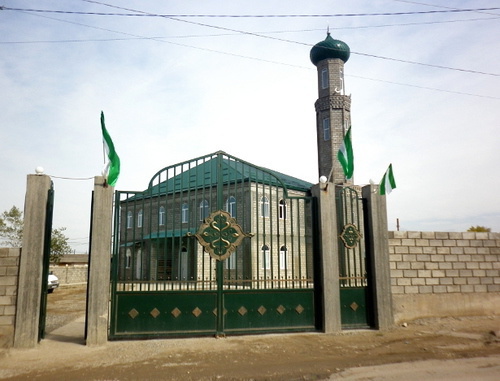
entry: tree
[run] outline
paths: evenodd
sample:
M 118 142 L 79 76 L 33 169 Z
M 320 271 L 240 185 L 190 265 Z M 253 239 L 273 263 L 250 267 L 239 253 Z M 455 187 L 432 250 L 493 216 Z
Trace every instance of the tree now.
M 0 244 L 5 245 L 8 247 L 21 247 L 24 227 L 23 212 L 14 205 L 9 211 L 4 211 L 0 216 Z M 68 238 L 62 233 L 66 230 L 65 226 L 57 229 L 52 229 L 51 235 L 50 256 L 50 263 L 58 263 L 64 254 L 65 255 L 71 253 L 71 248 L 68 243 Z
M 53 229 L 51 233 L 50 262 L 54 263 L 58 263 L 64 255 L 71 253 L 72 250 L 68 243 L 68 238 L 62 233 L 66 230 L 65 226 L 57 229 Z
M 477 225 L 479 226 L 472 226 L 466 231 L 471 232 L 491 232 L 491 228 L 483 227 L 485 226 L 481 226 Z
M 8 211 L 4 211 L 0 216 L 0 236 L 3 240 L 0 243 L 8 246 L 9 247 L 21 247 L 22 243 L 23 229 L 24 228 L 23 213 L 20 209 L 14 206 Z

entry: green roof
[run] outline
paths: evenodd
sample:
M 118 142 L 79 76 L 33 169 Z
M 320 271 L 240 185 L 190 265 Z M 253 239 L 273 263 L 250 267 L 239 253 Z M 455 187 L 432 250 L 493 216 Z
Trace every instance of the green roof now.
M 222 183 L 226 184 L 237 182 L 257 182 L 280 187 L 301 191 L 306 191 L 310 189 L 313 184 L 269 169 L 254 166 L 247 163 L 226 158 L 222 158 L 221 163 L 222 179 Z M 218 180 L 218 159 L 214 157 L 195 166 L 154 186 L 149 189 L 153 194 L 162 193 L 170 193 L 216 185 Z
M 328 32 L 325 40 L 318 43 L 311 49 L 310 54 L 310 58 L 313 64 L 316 65 L 322 60 L 327 59 L 341 59 L 345 63 L 349 59 L 350 55 L 350 48 L 345 42 L 338 40 L 332 38 Z
M 219 173 L 219 161 L 217 156 L 209 155 L 204 159 L 198 159 L 188 162 L 165 168 L 158 172 L 152 179 L 148 188 L 143 192 L 128 199 L 129 201 L 160 194 L 169 194 L 214 186 L 218 183 Z M 222 184 L 228 184 L 248 182 L 253 182 L 262 183 L 271 186 L 281 187 L 286 189 L 306 192 L 314 185 L 306 181 L 271 170 L 253 165 L 224 155 L 220 161 L 221 178 Z M 158 179 L 165 173 L 170 174 L 167 179 L 158 183 Z M 176 169 L 180 174 L 175 174 Z

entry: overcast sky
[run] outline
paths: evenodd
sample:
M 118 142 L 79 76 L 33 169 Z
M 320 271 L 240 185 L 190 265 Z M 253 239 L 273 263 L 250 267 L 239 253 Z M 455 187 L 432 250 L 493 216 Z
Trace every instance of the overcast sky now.
M 484 225 L 500 232 L 500 132 L 500 1 L 399 1 L 357 0 L 243 1 L 177 0 L 163 1 L 3 0 L 0 12 L 0 212 L 24 204 L 26 177 L 41 165 L 53 179 L 55 191 L 54 228 L 64 227 L 76 253 L 87 252 L 93 177 L 100 174 L 104 164 L 99 117 L 102 110 L 123 166 L 116 190 L 144 190 L 152 176 L 161 168 L 220 150 L 250 162 L 316 183 L 318 179 L 314 103 L 317 98 L 316 68 L 309 60 L 310 47 L 325 38 L 328 26 L 333 37 L 349 44 L 352 54 L 345 67 L 347 93 L 353 95 L 351 112 L 356 184 L 378 183 L 391 162 L 398 187 L 388 197 L 389 230 L 396 230 L 396 219 L 400 220 L 400 230 L 423 231 L 465 231 L 472 225 Z M 286 15 L 295 17 L 185 17 L 181 15 L 278 16 Z M 499 8 L 464 12 L 450 12 L 455 9 Z M 65 12 L 38 12 L 32 10 L 48 10 Z

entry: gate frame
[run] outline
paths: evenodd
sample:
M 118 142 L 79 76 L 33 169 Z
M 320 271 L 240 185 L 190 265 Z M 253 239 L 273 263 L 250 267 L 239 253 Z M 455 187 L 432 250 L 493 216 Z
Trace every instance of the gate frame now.
M 18 293 L 17 298 L 14 338 L 13 347 L 18 348 L 34 348 L 40 339 L 40 331 L 43 284 L 47 284 L 47 278 L 43 279 L 44 269 L 44 250 L 47 239 L 46 225 L 49 209 L 50 192 L 53 186 L 51 179 L 47 174 L 27 175 L 27 186 L 24 209 L 24 226 L 22 248 L 19 264 Z M 50 246 L 50 230 L 48 234 Z
M 313 229 L 317 228 L 317 223 L 315 222 L 311 225 L 310 248 L 311 252 L 310 267 L 311 274 L 314 280 L 314 287 L 307 287 L 311 294 L 309 303 L 312 316 L 312 323 L 303 325 L 283 327 L 278 328 L 272 325 L 260 328 L 253 328 L 249 330 L 244 328 L 234 328 L 222 331 L 221 332 L 222 322 L 224 318 L 223 314 L 215 313 L 216 319 L 215 330 L 200 330 L 189 332 L 177 331 L 157 333 L 151 332 L 140 332 L 136 334 L 125 334 L 113 330 L 117 315 L 115 296 L 115 291 L 111 282 L 112 290 L 111 295 L 112 301 L 110 319 L 114 319 L 110 322 L 111 329 L 109 338 L 115 340 L 123 339 L 135 336 L 136 338 L 143 337 L 160 337 L 183 336 L 187 334 L 196 334 L 197 336 L 207 334 L 211 335 L 213 334 L 218 335 L 248 333 L 255 329 L 255 332 L 263 333 L 268 332 L 316 331 L 320 329 L 321 313 L 318 313 L 322 305 L 321 300 L 318 295 L 320 277 L 316 277 L 317 261 L 316 254 L 318 245 L 314 242 L 318 234 L 314 234 Z M 145 191 L 139 192 L 129 192 L 132 194 L 136 193 L 141 194 L 160 186 L 154 182 L 165 170 L 171 169 L 178 167 L 182 168 L 186 165 L 202 160 L 208 159 L 206 162 L 214 159 L 214 164 L 217 164 L 217 168 L 222 168 L 222 161 L 223 156 L 227 156 L 231 160 L 235 160 L 243 165 L 252 167 L 268 176 L 272 177 L 277 184 L 268 184 L 268 186 L 277 187 L 283 190 L 285 200 L 290 199 L 304 200 L 305 203 L 309 203 L 312 215 L 315 214 L 314 208 L 316 204 L 315 198 L 310 196 L 310 184 L 304 190 L 305 194 L 301 197 L 288 194 L 288 188 L 276 172 L 263 168 L 254 165 L 224 152 L 219 151 L 214 153 L 210 154 L 184 162 L 175 164 L 158 171 L 152 178 L 148 187 Z M 223 291 L 222 282 L 223 284 L 223 262 L 216 261 L 214 270 L 216 270 L 218 287 L 212 290 L 217 300 L 216 306 L 223 305 L 222 300 L 224 295 L 229 296 L 233 293 L 229 291 Z M 215 195 L 217 200 L 216 203 L 218 210 L 223 205 L 222 192 L 224 181 L 222 181 L 222 170 L 217 170 L 217 176 L 213 177 L 218 185 Z M 118 227 L 119 223 L 116 219 L 116 210 L 115 213 L 114 233 L 116 238 L 119 233 Z M 113 264 L 112 276 L 117 277 L 118 262 Z M 120 200 L 119 196 L 115 195 L 115 208 L 119 208 Z M 134 319 L 138 312 L 133 308 L 129 311 L 135 316 L 129 315 Z M 115 239 L 113 252 L 117 252 L 117 239 Z M 154 315 L 150 313 L 155 319 L 158 314 L 153 308 Z M 297 310 L 298 315 L 302 313 L 302 311 Z M 181 170 L 179 176 L 185 171 Z M 126 191 L 118 193 L 126 194 Z M 164 181 L 172 178 L 168 177 Z M 198 164 L 193 166 L 194 169 Z M 296 287 L 292 287 L 291 291 Z

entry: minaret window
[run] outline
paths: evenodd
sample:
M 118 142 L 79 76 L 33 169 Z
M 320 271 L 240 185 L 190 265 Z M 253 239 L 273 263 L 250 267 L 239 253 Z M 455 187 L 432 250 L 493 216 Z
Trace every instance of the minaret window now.
M 331 136 L 330 125 L 330 118 L 326 118 L 324 119 L 323 120 L 323 136 L 325 141 L 326 141 L 330 140 Z
M 342 68 L 341 67 L 339 71 L 340 83 L 340 88 L 338 90 L 339 92 L 343 89 L 344 83 L 343 84 L 344 80 L 344 73 Z
M 321 72 L 321 81 L 322 89 L 326 89 L 329 87 L 329 83 L 328 72 L 327 68 L 323 68 Z

